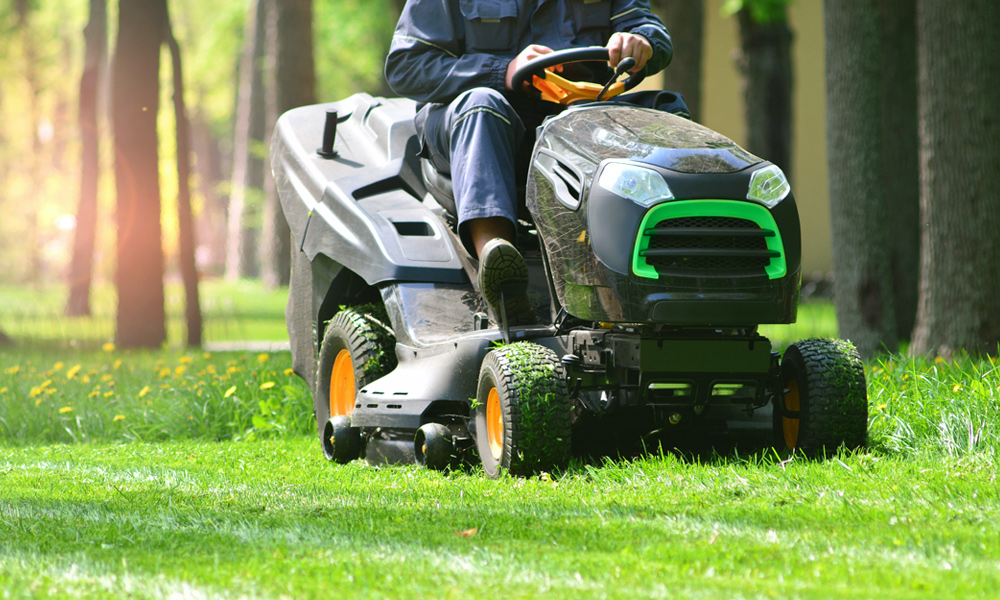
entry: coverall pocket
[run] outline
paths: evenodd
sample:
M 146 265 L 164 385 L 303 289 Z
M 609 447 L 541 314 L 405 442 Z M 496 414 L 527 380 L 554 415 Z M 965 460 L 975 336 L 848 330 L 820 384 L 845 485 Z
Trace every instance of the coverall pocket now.
M 586 32 L 596 32 L 605 37 L 610 33 L 611 5 L 610 0 L 574 0 L 572 4 L 573 10 L 573 17 L 577 25 L 577 31 L 581 33 Z
M 466 52 L 473 53 L 479 51 L 520 51 L 515 49 L 516 39 L 517 5 L 516 0 L 460 0 L 460 8 L 465 18 Z

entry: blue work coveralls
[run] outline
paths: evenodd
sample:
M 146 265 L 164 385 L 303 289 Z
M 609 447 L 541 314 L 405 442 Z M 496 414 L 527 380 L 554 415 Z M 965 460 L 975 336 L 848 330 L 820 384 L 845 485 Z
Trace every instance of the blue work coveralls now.
M 451 175 L 460 233 L 466 239 L 462 225 L 470 219 L 500 216 L 515 222 L 517 211 L 515 155 L 527 131 L 532 131 L 553 108 L 541 107 L 542 101 L 528 102 L 505 90 L 506 67 L 527 46 L 538 43 L 554 50 L 605 45 L 613 32 L 626 32 L 641 35 L 650 42 L 654 54 L 645 67 L 647 75 L 660 71 L 669 63 L 673 53 L 670 37 L 661 20 L 650 12 L 648 0 L 409 0 L 404 7 L 393 37 L 385 68 L 386 81 L 397 94 L 422 102 L 415 121 L 425 151 L 438 170 Z

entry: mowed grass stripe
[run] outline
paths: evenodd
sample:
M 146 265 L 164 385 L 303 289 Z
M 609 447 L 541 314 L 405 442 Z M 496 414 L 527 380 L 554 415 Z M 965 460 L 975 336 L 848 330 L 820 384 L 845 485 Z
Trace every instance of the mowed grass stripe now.
M 319 597 L 331 580 L 342 590 L 368 598 L 432 592 L 443 597 L 499 592 L 519 598 L 549 592 L 566 598 L 578 593 L 615 597 L 701 597 L 722 593 L 730 597 L 856 597 L 860 596 L 913 597 L 946 590 L 968 597 L 1000 588 L 1000 514 L 995 465 L 983 459 L 903 460 L 862 454 L 821 462 L 781 462 L 766 456 L 689 461 L 670 455 L 596 467 L 576 464 L 562 479 L 487 481 L 479 473 L 443 475 L 408 467 L 375 469 L 358 464 L 334 467 L 314 455 L 311 439 L 233 444 L 174 443 L 23 448 L 0 464 L 2 571 L 34 563 L 38 572 L 89 573 L 94 580 L 140 573 L 186 582 L 206 597 L 240 595 Z

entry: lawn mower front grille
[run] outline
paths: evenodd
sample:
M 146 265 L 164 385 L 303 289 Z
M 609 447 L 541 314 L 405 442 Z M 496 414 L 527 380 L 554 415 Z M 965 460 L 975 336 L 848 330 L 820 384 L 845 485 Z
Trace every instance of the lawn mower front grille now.
M 775 232 L 762 228 L 755 222 L 747 219 L 719 216 L 698 216 L 673 218 L 661 220 L 655 226 L 644 231 L 649 240 L 648 246 L 639 253 L 660 276 L 725 277 L 747 277 L 762 276 L 773 258 L 781 254 L 768 248 L 767 238 L 776 236 Z

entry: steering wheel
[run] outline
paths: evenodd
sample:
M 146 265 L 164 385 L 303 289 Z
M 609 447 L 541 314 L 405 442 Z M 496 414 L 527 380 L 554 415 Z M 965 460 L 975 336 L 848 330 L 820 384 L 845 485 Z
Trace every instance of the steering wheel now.
M 539 92 L 542 100 L 567 105 L 580 100 L 596 100 L 605 87 L 595 83 L 570 81 L 547 69 L 560 65 L 579 62 L 598 61 L 607 62 L 610 56 L 606 47 L 595 47 L 565 49 L 542 55 L 526 63 L 516 70 L 512 77 L 512 88 L 522 94 L 533 88 Z M 633 74 L 625 81 L 612 83 L 602 96 L 602 100 L 613 97 L 635 87 L 644 79 L 645 74 L 643 70 Z

